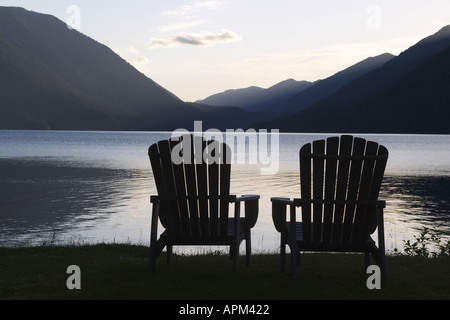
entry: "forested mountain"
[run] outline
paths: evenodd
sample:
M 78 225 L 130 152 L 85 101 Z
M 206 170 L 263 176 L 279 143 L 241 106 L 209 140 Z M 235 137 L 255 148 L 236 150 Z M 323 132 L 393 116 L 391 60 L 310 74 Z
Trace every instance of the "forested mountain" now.
M 317 81 L 310 87 L 298 93 L 283 104 L 284 105 L 279 106 L 278 110 L 286 114 L 293 114 L 301 111 L 311 106 L 318 101 L 329 96 L 352 81 L 367 73 L 380 67 L 395 57 L 394 55 L 387 53 L 374 57 L 370 57 L 325 79 Z
M 284 131 L 295 131 L 322 132 L 397 133 L 446 134 L 450 134 L 450 47 L 431 58 L 412 71 L 406 74 L 393 85 L 366 99 L 337 103 L 330 106 L 317 106 L 306 110 L 280 124 Z
M 387 133 L 391 132 L 400 133 L 450 133 L 450 124 L 444 119 L 448 119 L 450 106 L 449 92 L 450 66 L 449 52 L 450 40 L 450 25 L 435 34 L 424 39 L 388 62 L 381 67 L 370 72 L 356 79 L 333 94 L 319 101 L 308 108 L 294 115 L 276 120 L 257 124 L 258 127 L 278 128 L 282 131 L 301 132 L 379 132 Z
M 202 120 L 204 129 L 262 128 L 296 132 L 379 132 L 414 133 L 450 133 L 450 29 L 450 25 L 426 38 L 396 57 L 386 54 L 367 59 L 326 79 L 311 83 L 303 81 L 287 80 L 267 89 L 254 87 L 241 90 L 229 91 L 203 102 L 221 105 L 213 106 L 197 103 L 186 103 L 141 73 L 107 47 L 77 31 L 69 29 L 65 23 L 51 16 L 12 7 L 0 7 L 0 129 L 122 130 L 173 130 L 179 128 L 193 129 L 193 121 Z M 290 116 L 267 121 L 268 117 L 283 111 Z
M 306 81 L 297 81 L 293 79 L 288 79 L 266 89 L 254 86 L 248 88 L 238 89 L 233 89 L 207 97 L 203 100 L 197 101 L 199 103 L 215 106 L 236 106 L 249 111 L 278 112 L 277 107 L 300 92 L 310 87 L 313 83 Z
M 222 93 L 218 93 L 198 102 L 215 106 L 237 106 L 249 111 L 255 111 L 270 112 L 274 115 L 293 114 L 298 112 L 310 106 L 321 99 L 325 98 L 358 77 L 380 67 L 395 56 L 386 53 L 375 57 L 368 58 L 325 79 L 314 82 L 302 81 L 297 81 L 290 79 L 277 84 L 267 89 L 256 87 L 251 87 L 243 89 L 228 90 Z
M 7 7 L 0 7 L 0 129 L 58 129 L 111 130 L 171 130 L 193 124 L 193 120 L 203 120 L 205 124 L 217 127 L 232 125 L 245 125 L 243 111 L 235 108 L 215 110 L 202 106 L 186 103 L 138 71 L 107 47 L 75 30 L 69 29 L 65 23 L 49 15 L 34 13 L 21 8 Z

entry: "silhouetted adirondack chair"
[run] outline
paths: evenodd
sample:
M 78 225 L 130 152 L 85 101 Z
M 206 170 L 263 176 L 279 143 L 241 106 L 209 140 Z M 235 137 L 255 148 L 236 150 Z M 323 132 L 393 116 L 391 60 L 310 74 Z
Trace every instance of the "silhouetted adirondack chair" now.
M 149 149 L 149 155 L 158 195 L 150 197 L 153 205 L 151 232 L 150 259 L 151 272 L 155 270 L 156 259 L 165 247 L 167 247 L 167 262 L 170 264 L 173 245 L 225 245 L 230 246 L 230 258 L 234 260 L 233 269 L 235 273 L 238 267 L 239 245 L 245 238 L 246 242 L 246 259 L 249 266 L 251 258 L 251 237 L 250 230 L 256 224 L 258 213 L 259 196 L 254 195 L 238 197 L 230 194 L 231 154 L 230 148 L 225 144 L 214 141 L 207 142 L 200 137 L 184 136 L 176 140 L 165 140 L 153 145 Z M 158 218 L 165 231 L 158 237 Z M 233 217 L 229 216 L 229 203 L 235 204 Z M 240 209 L 241 203 L 245 203 L 245 216 L 241 217 Z
M 378 200 L 380 190 L 388 157 L 388 150 L 383 146 L 375 142 L 367 142 L 363 139 L 346 135 L 341 137 L 332 137 L 325 140 L 315 141 L 302 147 L 300 151 L 300 176 L 301 198 L 292 200 L 284 198 L 272 198 L 272 214 L 275 227 L 281 234 L 281 269 L 285 271 L 285 255 L 286 245 L 290 245 L 291 255 L 292 277 L 296 277 L 296 265 L 300 263 L 300 251 L 321 252 L 357 252 L 364 253 L 365 268 L 369 266 L 371 254 L 381 270 L 382 277 L 385 278 L 385 249 L 383 211 L 386 202 Z M 378 228 L 378 248 L 371 236 Z M 301 208 L 301 219 L 297 219 L 296 212 L 296 206 Z M 290 221 L 287 221 L 287 207 L 290 207 Z

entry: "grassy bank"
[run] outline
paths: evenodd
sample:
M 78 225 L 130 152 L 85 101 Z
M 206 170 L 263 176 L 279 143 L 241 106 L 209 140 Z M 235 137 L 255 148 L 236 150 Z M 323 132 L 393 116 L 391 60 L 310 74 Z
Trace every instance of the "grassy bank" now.
M 379 299 L 450 299 L 450 258 L 427 259 L 418 257 L 392 256 L 387 257 L 388 279 L 382 286 L 381 290 L 368 290 L 366 286 L 368 275 L 363 272 L 363 257 L 359 255 L 347 255 L 313 254 L 304 255 L 297 279 L 293 281 L 288 273 L 279 272 L 279 257 L 275 254 L 253 255 L 253 265 L 247 269 L 243 256 L 237 276 L 232 273 L 232 264 L 226 255 L 208 254 L 197 256 L 175 256 L 171 266 L 167 266 L 163 256 L 159 258 L 156 273 L 151 276 L 148 272 L 148 248 L 140 246 L 126 245 L 94 245 L 70 247 L 0 248 L 0 299 L 132 299 L 171 300 L 178 299 L 201 300 L 220 299 L 231 300 L 253 299 Z M 78 265 L 81 270 L 81 290 L 68 290 L 66 284 L 69 275 L 66 271 L 69 265 Z

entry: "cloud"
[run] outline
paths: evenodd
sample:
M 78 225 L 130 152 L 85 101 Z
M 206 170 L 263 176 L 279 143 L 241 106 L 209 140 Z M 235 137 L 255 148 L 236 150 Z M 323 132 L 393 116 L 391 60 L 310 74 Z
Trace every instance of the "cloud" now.
M 138 54 L 139 52 L 137 49 L 132 46 L 125 48 L 126 52 L 130 53 L 134 53 Z
M 135 60 L 136 64 L 143 65 L 148 64 L 149 61 L 148 58 L 147 58 L 143 56 L 137 56 Z
M 153 38 L 150 41 L 148 45 L 149 48 L 153 48 L 164 47 L 166 48 L 179 46 L 183 45 L 204 46 L 213 46 L 219 43 L 224 43 L 238 41 L 242 40 L 242 36 L 228 30 L 222 30 L 222 33 L 184 33 L 173 36 L 167 39 Z
M 193 2 L 189 4 L 185 5 L 182 6 L 177 9 L 173 10 L 167 10 L 163 11 L 164 16 L 165 15 L 186 15 L 200 8 L 215 9 L 220 6 L 223 2 L 216 0 L 206 0 L 208 1 L 203 1 Z
M 169 32 L 171 31 L 185 29 L 190 27 L 199 25 L 203 24 L 207 22 L 206 20 L 196 20 L 198 21 L 194 21 L 188 22 L 175 24 L 169 25 L 161 26 L 157 28 L 160 32 Z
M 144 74 L 150 71 L 148 66 L 150 62 L 148 58 L 144 56 L 137 56 L 134 61 L 133 66 L 139 71 Z
M 221 5 L 222 5 L 222 3 L 221 1 L 213 0 L 208 0 L 210 1 L 194 2 L 193 6 L 198 8 L 203 7 L 205 7 L 209 9 L 215 9 Z

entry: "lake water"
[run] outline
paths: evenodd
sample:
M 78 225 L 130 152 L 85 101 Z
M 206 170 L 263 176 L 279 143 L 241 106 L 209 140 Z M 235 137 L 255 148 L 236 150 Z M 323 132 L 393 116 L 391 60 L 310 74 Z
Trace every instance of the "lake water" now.
M 155 142 L 170 137 L 170 133 L 128 132 L 13 131 L 0 131 L 0 246 L 23 246 L 65 243 L 118 243 L 149 244 L 151 208 L 148 198 L 156 193 L 147 153 L 148 147 Z M 412 238 L 422 226 L 437 227 L 448 237 L 450 233 L 450 135 L 357 135 L 384 144 L 389 149 L 390 155 L 380 198 L 387 201 L 385 213 L 385 233 L 387 250 L 402 249 L 403 241 Z M 259 219 L 252 236 L 254 252 L 277 251 L 279 247 L 279 236 L 272 224 L 270 197 L 299 197 L 298 151 L 303 144 L 333 135 L 329 134 L 279 134 L 279 169 L 276 174 L 262 175 L 259 165 L 235 163 L 232 167 L 231 193 L 239 195 L 246 194 L 257 194 L 261 195 Z

